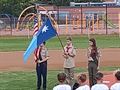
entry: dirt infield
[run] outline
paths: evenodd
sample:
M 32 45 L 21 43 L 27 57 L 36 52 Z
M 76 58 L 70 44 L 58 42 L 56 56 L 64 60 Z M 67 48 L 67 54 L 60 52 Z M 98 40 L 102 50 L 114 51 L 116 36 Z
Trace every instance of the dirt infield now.
M 8 70 L 8 71 L 15 70 L 31 70 L 35 69 L 35 63 L 33 59 L 33 55 L 31 55 L 27 63 L 25 64 L 24 65 L 23 58 L 23 53 L 25 52 L 21 51 L 16 51 L 18 52 L 0 52 L 0 69 L 1 71 Z M 108 49 L 101 49 L 101 53 L 102 55 L 100 63 L 100 66 L 119 66 L 120 64 L 120 48 L 110 48 Z M 63 68 L 63 64 L 64 58 L 62 56 L 62 51 L 60 50 L 49 50 L 50 61 L 49 59 L 48 64 L 48 69 L 61 69 Z M 86 49 L 77 49 L 77 56 L 75 58 L 76 67 L 85 67 L 86 69 L 87 65 L 87 60 L 86 53 Z
M 23 53 L 25 52 L 21 51 L 18 51 L 20 52 L 0 52 L 0 71 L 13 71 L 34 70 L 35 68 L 35 63 L 33 59 L 33 55 L 31 55 L 31 56 L 26 64 L 24 64 L 23 59 Z M 101 62 L 100 66 L 119 66 L 120 64 L 120 48 L 113 48 L 111 49 L 101 49 L 102 56 L 101 59 L 100 63 Z M 48 62 L 48 69 L 62 69 L 63 67 L 63 62 L 64 60 L 62 56 L 62 51 L 60 50 L 49 50 L 50 60 Z M 77 55 L 75 59 L 76 67 L 85 67 L 86 69 L 87 65 L 86 50 L 87 49 L 77 49 Z M 112 73 L 113 72 L 103 72 L 105 76 L 104 75 L 103 82 L 110 87 L 114 82 L 115 84 L 115 79 Z M 88 81 L 87 82 L 88 84 Z

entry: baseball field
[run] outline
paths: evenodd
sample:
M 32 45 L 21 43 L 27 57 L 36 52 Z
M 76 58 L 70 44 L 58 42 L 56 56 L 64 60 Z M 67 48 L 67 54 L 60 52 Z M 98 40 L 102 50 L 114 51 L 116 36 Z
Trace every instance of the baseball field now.
M 24 36 L 1 36 L 0 39 L 0 90 L 36 90 L 36 80 L 35 63 L 33 57 L 33 53 L 25 64 L 23 61 L 23 53 L 24 53 L 32 38 L 28 38 Z M 112 75 L 112 72 L 117 69 L 120 68 L 120 38 L 117 36 L 119 35 L 92 35 L 90 36 L 95 38 L 97 42 L 97 46 L 99 47 L 101 52 L 100 67 L 100 71 L 101 71 L 106 75 Z M 50 58 L 48 62 L 48 75 L 47 84 L 48 90 L 52 90 L 53 87 L 57 84 L 57 80 L 56 77 L 58 73 L 59 72 L 63 71 L 63 65 L 64 57 L 63 59 L 62 54 L 63 52 L 62 47 L 57 37 L 51 38 L 53 39 L 48 40 L 46 44 L 48 49 Z M 76 75 L 83 72 L 87 73 L 87 63 L 86 50 L 88 46 L 88 39 L 87 35 L 76 35 L 72 36 L 72 41 L 76 49 L 77 53 L 75 60 L 76 65 L 75 70 Z M 66 36 L 60 36 L 60 38 L 64 46 L 66 43 Z M 107 78 L 109 81 L 115 80 L 112 78 Z M 108 84 L 110 85 L 112 83 L 111 82 Z

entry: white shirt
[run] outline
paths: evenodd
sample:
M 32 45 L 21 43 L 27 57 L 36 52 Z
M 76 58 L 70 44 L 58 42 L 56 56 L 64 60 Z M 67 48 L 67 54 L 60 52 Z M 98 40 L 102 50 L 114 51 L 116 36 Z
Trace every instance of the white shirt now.
M 112 85 L 110 89 L 111 90 L 120 90 L 120 83 L 116 83 Z
M 104 84 L 96 84 L 92 86 L 91 90 L 109 90 L 108 86 Z
M 71 90 L 71 87 L 70 86 L 66 84 L 61 84 L 63 85 L 58 85 L 53 88 L 53 90 Z
M 87 85 L 83 85 L 85 86 L 81 86 L 76 89 L 77 90 L 90 90 L 90 87 Z

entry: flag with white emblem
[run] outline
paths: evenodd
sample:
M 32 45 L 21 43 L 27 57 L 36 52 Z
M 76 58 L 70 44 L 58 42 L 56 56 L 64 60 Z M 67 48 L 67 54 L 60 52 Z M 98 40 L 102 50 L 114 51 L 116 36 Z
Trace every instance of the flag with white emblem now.
M 41 44 L 45 41 L 55 36 L 56 36 L 57 33 L 55 29 L 52 25 L 50 19 L 48 18 L 45 23 L 41 26 L 40 30 L 38 30 L 38 31 L 34 37 L 33 38 L 27 49 L 24 54 L 24 62 L 26 62 L 28 58 L 35 49 Z
M 43 42 L 55 36 L 56 36 L 57 33 L 55 29 L 52 25 L 50 19 L 48 18 L 46 22 L 44 24 L 40 29 L 40 32 L 37 33 L 37 46 L 38 46 Z

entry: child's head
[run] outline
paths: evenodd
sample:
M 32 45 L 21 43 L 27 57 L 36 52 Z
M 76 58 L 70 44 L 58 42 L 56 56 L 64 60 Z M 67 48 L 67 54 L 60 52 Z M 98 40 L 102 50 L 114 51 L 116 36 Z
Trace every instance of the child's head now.
M 78 77 L 78 79 L 79 83 L 83 83 L 86 82 L 87 77 L 86 74 L 80 74 Z
M 71 37 L 67 37 L 66 41 L 67 39 L 67 45 L 70 45 L 72 41 L 72 38 Z
M 96 80 L 98 81 L 102 80 L 103 76 L 103 73 L 99 72 L 96 74 Z
M 58 74 L 57 77 L 59 82 L 61 83 L 65 82 L 66 78 L 66 74 L 62 72 Z
M 120 81 L 120 71 L 117 71 L 115 74 L 116 79 L 119 81 Z
M 94 38 L 90 38 L 89 41 L 89 45 L 93 47 L 96 47 L 96 40 Z
M 44 42 L 40 45 L 41 47 L 45 46 L 46 42 Z

